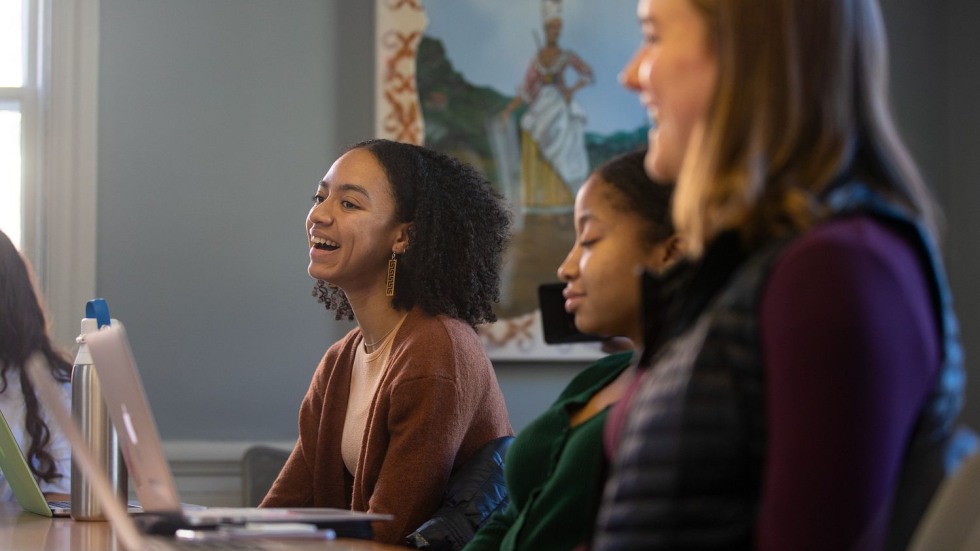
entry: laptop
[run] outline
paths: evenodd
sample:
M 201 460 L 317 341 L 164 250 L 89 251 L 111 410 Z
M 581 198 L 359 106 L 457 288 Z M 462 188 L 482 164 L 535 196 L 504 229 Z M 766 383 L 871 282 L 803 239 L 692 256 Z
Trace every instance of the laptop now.
M 19 445 L 16 440 L 1 410 L 0 413 L 0 469 L 9 485 L 17 502 L 24 510 L 41 516 L 50 517 L 57 516 L 62 517 L 70 515 L 70 503 L 66 501 L 48 501 L 42 492 Z
M 176 539 L 150 536 L 141 533 L 133 517 L 128 515 L 114 493 L 106 475 L 98 466 L 91 451 L 67 409 L 61 401 L 57 387 L 47 374 L 43 357 L 35 353 L 28 360 L 27 369 L 41 402 L 60 426 L 71 445 L 73 456 L 80 470 L 90 481 L 94 495 L 105 512 L 111 524 L 114 536 L 126 551 L 175 551 L 201 549 L 232 549 L 242 551 L 289 551 L 324 550 L 324 542 L 337 536 L 332 529 L 320 529 L 314 526 L 305 531 L 295 527 L 293 532 L 266 532 L 260 529 L 252 531 L 238 529 L 206 531 L 178 531 Z M 359 546 L 352 542 L 347 548 L 355 549 Z M 372 548 L 372 543 L 365 542 L 365 549 Z M 248 541 L 257 536 L 262 539 L 258 541 Z
M 130 475 L 130 483 L 145 511 L 175 515 L 188 526 L 200 526 L 254 522 L 304 522 L 335 529 L 339 536 L 369 538 L 374 534 L 370 522 L 392 520 L 392 515 L 361 512 L 335 508 L 267 508 L 225 507 L 190 509 L 182 506 L 152 413 L 131 350 L 124 326 L 120 323 L 86 335 L 86 343 L 94 362 L 107 409 L 118 434 L 123 456 Z

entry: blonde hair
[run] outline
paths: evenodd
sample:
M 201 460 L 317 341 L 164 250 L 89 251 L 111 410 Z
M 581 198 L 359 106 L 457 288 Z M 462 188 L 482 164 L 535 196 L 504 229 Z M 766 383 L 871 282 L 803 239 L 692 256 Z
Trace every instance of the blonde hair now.
M 804 230 L 822 216 L 821 196 L 838 177 L 851 173 L 920 216 L 934 232 L 938 212 L 896 130 L 888 108 L 886 39 L 877 0 L 689 0 L 705 17 L 712 48 L 718 60 L 718 82 L 702 127 L 694 129 L 678 180 L 674 208 L 675 224 L 698 255 L 703 244 L 722 231 L 737 227 L 748 244 Z

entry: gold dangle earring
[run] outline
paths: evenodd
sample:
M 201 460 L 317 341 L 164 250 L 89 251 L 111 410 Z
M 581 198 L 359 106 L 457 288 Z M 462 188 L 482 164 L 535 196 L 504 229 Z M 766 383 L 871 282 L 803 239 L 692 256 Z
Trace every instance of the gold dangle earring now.
M 394 296 L 397 264 L 396 254 L 393 252 L 388 264 L 386 282 L 386 290 L 385 292 L 386 296 L 390 297 Z

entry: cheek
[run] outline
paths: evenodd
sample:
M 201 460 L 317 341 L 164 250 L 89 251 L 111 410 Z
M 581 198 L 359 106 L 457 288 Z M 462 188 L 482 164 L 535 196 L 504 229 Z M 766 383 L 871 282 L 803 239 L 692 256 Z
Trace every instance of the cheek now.
M 705 116 L 717 81 L 715 63 L 707 57 L 697 57 L 699 58 L 685 60 L 684 64 L 679 68 L 678 73 L 683 75 L 683 87 L 680 91 L 680 95 L 683 102 L 683 111 L 687 118 L 692 121 L 699 120 Z

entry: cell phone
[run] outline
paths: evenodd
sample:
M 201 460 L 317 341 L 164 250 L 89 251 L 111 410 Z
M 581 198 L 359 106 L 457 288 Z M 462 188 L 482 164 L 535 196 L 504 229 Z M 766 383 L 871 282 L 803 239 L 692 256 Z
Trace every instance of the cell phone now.
M 566 311 L 564 307 L 565 300 L 562 293 L 566 283 L 542 283 L 538 288 L 538 294 L 544 338 L 546 344 L 563 344 L 581 342 L 592 342 L 604 340 L 601 336 L 583 333 L 577 329 L 574 323 L 574 315 Z

